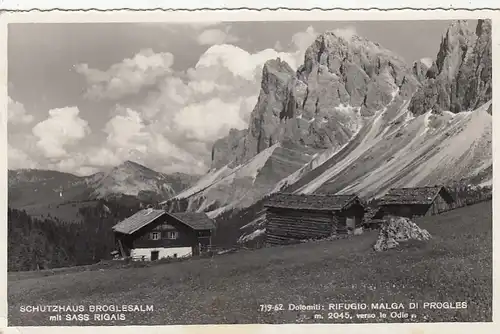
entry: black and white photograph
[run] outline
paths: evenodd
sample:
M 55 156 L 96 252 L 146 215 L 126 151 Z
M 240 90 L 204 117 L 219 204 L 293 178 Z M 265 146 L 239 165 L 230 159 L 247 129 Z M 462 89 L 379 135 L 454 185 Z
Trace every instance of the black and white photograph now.
M 8 326 L 81 326 L 271 324 L 465 323 L 492 322 L 493 282 L 492 18 L 485 17 L 417 19 L 404 20 L 396 13 L 388 20 L 319 20 L 309 14 L 309 20 L 230 20 L 205 20 L 180 22 L 40 22 L 9 23 L 7 29 L 7 153 L 8 159 L 7 280 Z

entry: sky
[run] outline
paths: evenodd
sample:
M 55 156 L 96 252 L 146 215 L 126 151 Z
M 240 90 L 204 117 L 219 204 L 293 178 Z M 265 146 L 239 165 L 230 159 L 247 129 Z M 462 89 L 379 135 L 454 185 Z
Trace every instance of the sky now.
M 209 22 L 183 24 L 143 23 L 60 23 L 8 24 L 8 169 L 30 168 L 49 169 L 81 175 L 88 175 L 128 160 L 132 160 L 164 173 L 182 172 L 201 175 L 209 170 L 212 143 L 227 135 L 231 128 L 244 129 L 258 97 L 262 67 L 266 60 L 278 57 L 286 61 L 295 69 L 302 64 L 305 51 L 318 35 L 329 30 L 346 30 L 372 40 L 400 55 L 409 64 L 418 59 L 436 56 L 441 39 L 450 21 L 366 21 L 350 22 L 330 21 L 302 22 Z

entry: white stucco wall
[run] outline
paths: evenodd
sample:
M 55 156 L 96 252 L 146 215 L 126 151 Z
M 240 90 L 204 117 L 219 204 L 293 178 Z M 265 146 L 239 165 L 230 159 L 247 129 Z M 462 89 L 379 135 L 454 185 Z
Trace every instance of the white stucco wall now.
M 131 257 L 135 260 L 141 260 L 144 255 L 144 260 L 149 261 L 151 260 L 151 251 L 159 251 L 159 259 L 170 257 L 174 257 L 174 254 L 177 254 L 177 257 L 184 257 L 192 255 L 192 247 L 162 248 L 161 247 L 157 248 L 137 248 L 131 250 Z

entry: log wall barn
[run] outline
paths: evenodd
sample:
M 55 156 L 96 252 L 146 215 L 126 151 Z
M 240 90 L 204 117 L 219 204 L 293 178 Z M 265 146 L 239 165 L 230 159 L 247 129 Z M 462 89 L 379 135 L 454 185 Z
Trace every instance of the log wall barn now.
M 455 207 L 454 198 L 444 186 L 435 186 L 431 187 L 399 188 L 390 189 L 388 193 L 381 198 L 379 202 L 379 208 L 373 219 L 379 219 L 390 215 L 410 218 L 440 214 L 440 213 L 451 210 Z
M 269 199 L 264 205 L 265 209 L 266 231 L 266 244 L 271 245 L 283 245 L 297 242 L 301 240 L 314 239 L 321 239 L 340 234 L 345 234 L 361 225 L 364 213 L 364 207 L 358 197 L 354 195 L 298 195 L 279 193 Z

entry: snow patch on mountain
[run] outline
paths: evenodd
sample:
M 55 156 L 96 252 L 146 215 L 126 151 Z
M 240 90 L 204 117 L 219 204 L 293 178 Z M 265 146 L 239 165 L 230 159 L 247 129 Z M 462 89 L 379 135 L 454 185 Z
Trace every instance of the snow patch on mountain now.
M 431 67 L 433 63 L 433 59 L 429 57 L 423 57 L 425 58 L 421 58 L 420 61 L 423 64 L 428 68 L 430 68 Z
M 210 184 L 210 188 L 207 188 L 199 193 L 200 197 L 205 199 L 201 205 L 195 210 L 200 212 L 204 211 L 215 202 L 209 199 L 215 197 L 210 195 L 211 192 L 219 193 L 219 192 L 232 187 L 235 183 L 239 183 L 248 187 L 252 187 L 258 176 L 260 171 L 268 161 L 277 148 L 281 147 L 280 143 L 277 143 L 272 146 L 264 150 L 251 159 L 246 163 L 238 166 L 235 168 L 228 174 Z M 223 201 L 225 204 L 207 214 L 211 217 L 215 217 L 230 209 L 236 207 L 245 196 L 244 192 L 239 194 L 235 192 L 232 198 Z
M 202 191 L 209 186 L 233 172 L 233 169 L 229 168 L 227 164 L 221 168 L 212 170 L 204 176 L 197 182 L 191 187 L 183 191 L 174 197 L 176 199 L 186 198 L 193 195 L 198 192 Z M 165 204 L 166 201 L 161 203 L 161 204 Z
M 439 115 L 429 112 L 416 118 L 404 128 L 401 137 L 401 145 L 388 160 L 381 163 L 348 186 L 338 191 L 339 194 L 348 193 L 357 193 L 361 195 L 370 195 L 381 196 L 388 187 L 407 187 L 427 185 L 462 179 L 474 176 L 492 165 L 491 136 L 491 116 L 486 112 L 487 106 L 473 112 L 462 112 L 451 118 L 447 114 Z M 377 140 L 371 150 L 370 159 L 375 159 L 378 152 L 381 152 L 383 146 L 376 144 L 389 140 L 386 138 Z M 319 188 L 316 179 L 314 185 L 315 189 Z M 337 175 L 329 174 L 329 180 Z
M 381 139 L 385 133 L 389 130 L 388 126 L 383 127 L 386 123 L 382 120 L 388 110 L 388 106 L 375 113 L 375 115 L 371 117 L 371 121 L 366 124 L 368 131 L 359 144 L 347 157 L 332 167 L 328 169 L 312 182 L 305 185 L 296 190 L 295 193 L 302 194 L 309 194 L 315 191 L 326 182 L 360 157 L 364 153 L 375 143 Z M 390 102 L 389 105 L 393 103 L 397 93 L 395 89 L 392 94 L 393 98 Z M 400 112 L 396 116 L 397 117 L 401 116 Z M 344 145 L 347 146 L 349 142 Z M 405 106 L 401 109 L 404 110 Z M 359 133 L 360 129 L 356 132 Z
M 238 243 L 244 243 L 253 240 L 258 237 L 265 234 L 266 230 L 265 228 L 261 229 L 257 229 L 252 232 L 251 233 L 242 235 L 238 240 Z

